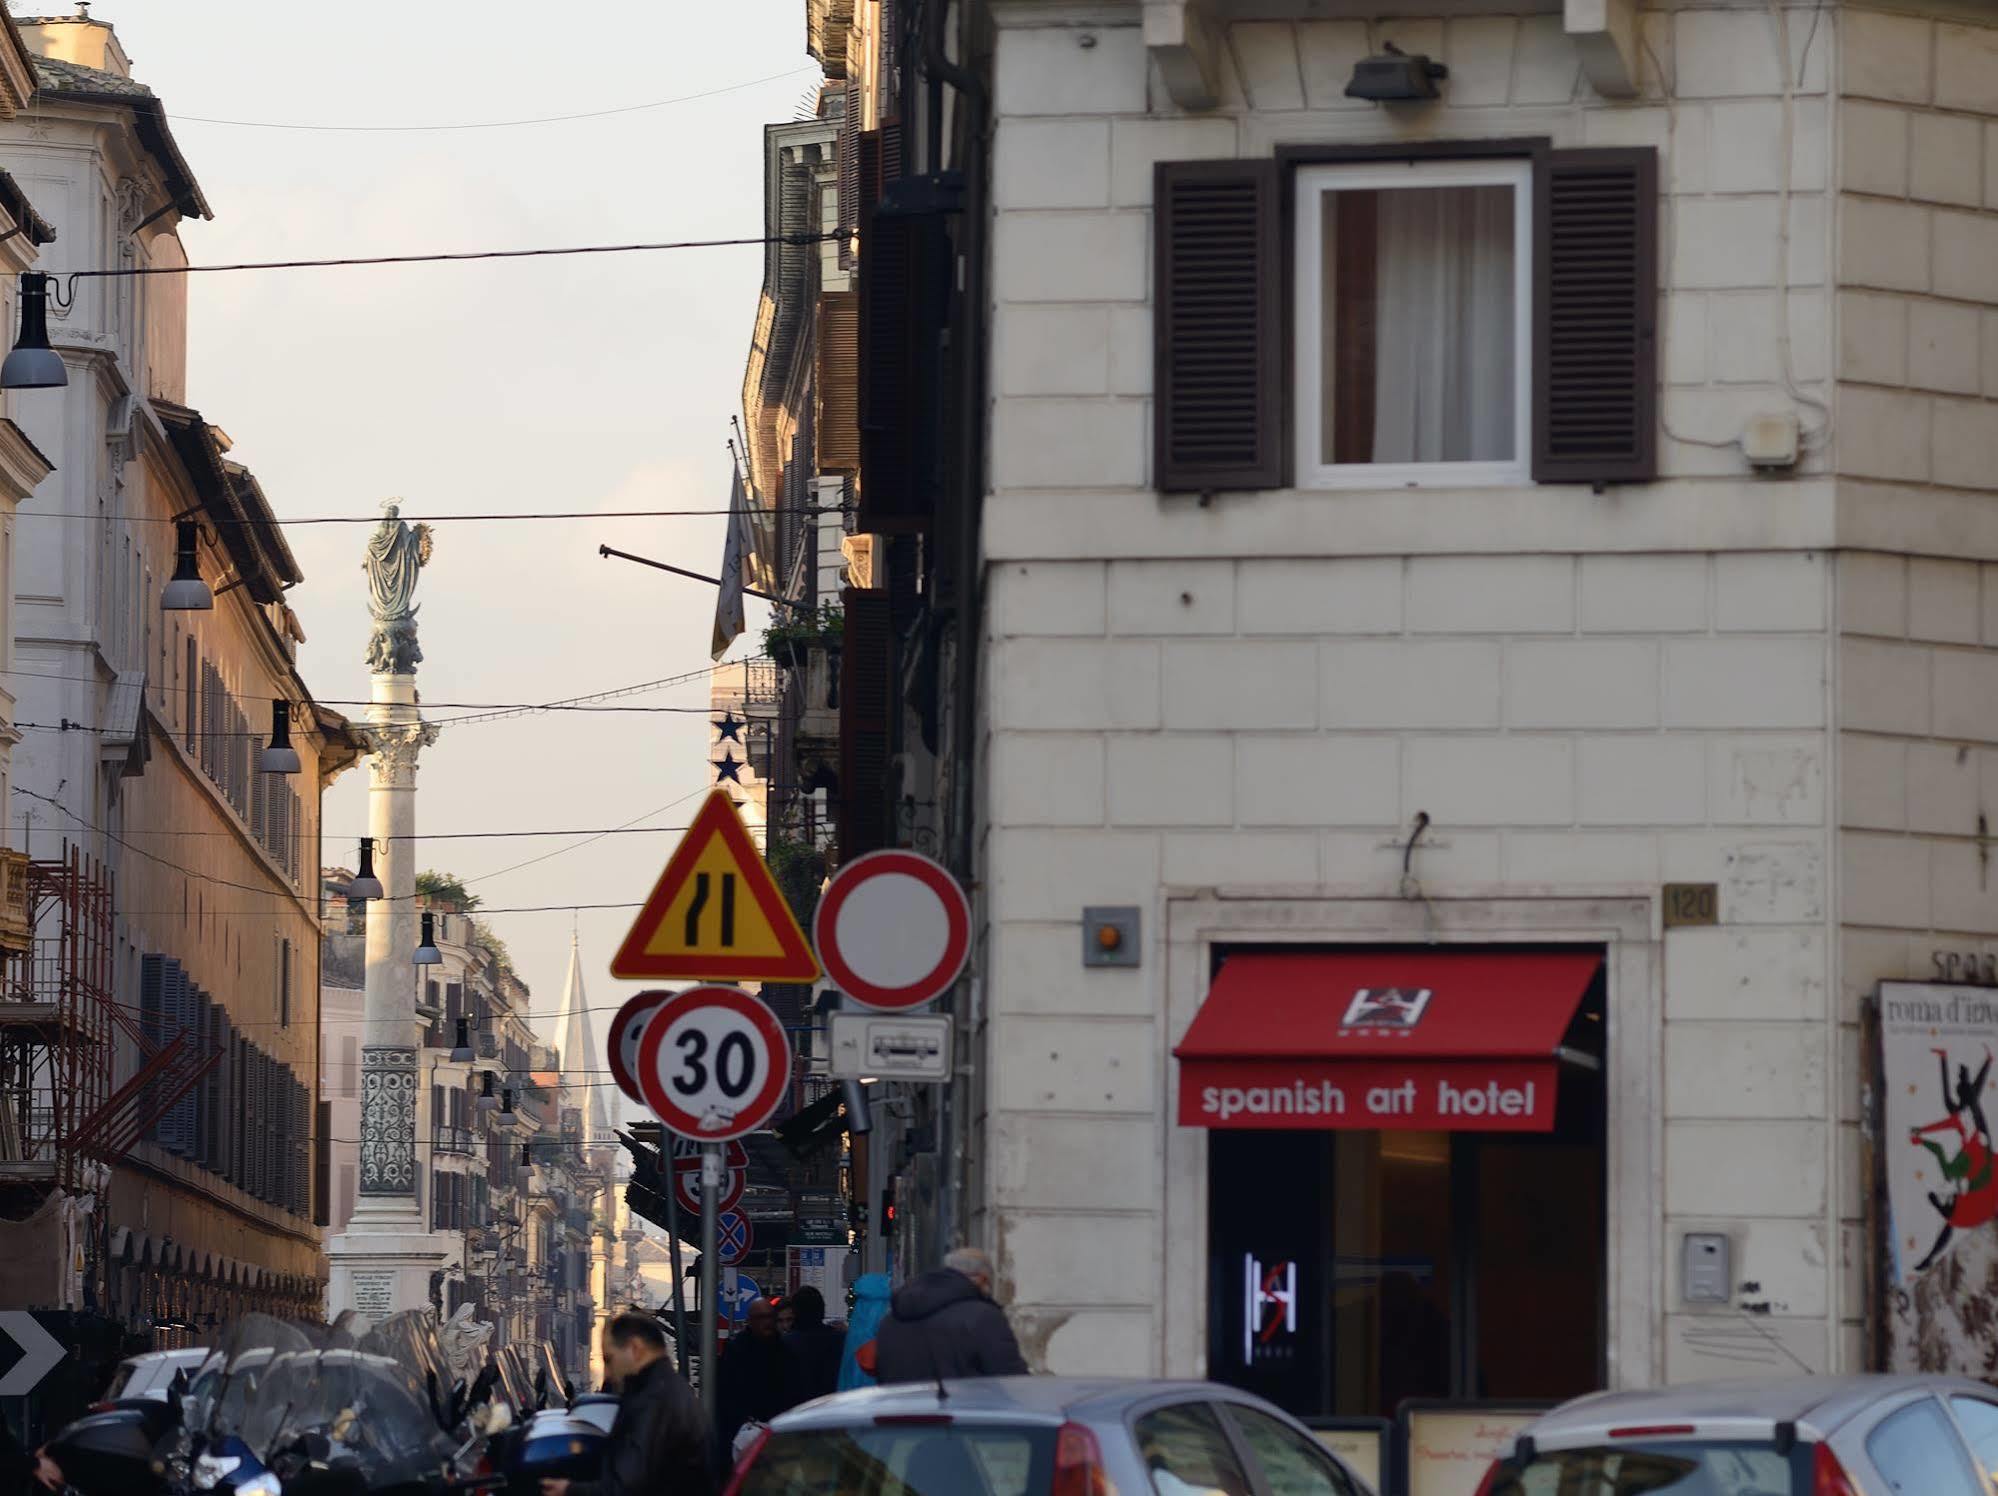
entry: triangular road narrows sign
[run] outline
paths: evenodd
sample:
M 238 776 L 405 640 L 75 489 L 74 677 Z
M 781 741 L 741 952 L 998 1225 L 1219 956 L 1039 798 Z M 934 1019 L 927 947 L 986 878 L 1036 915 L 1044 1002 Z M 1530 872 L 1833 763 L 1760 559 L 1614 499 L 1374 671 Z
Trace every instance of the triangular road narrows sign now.
M 713 791 L 682 838 L 611 964 L 612 975 L 624 979 L 685 979 L 728 982 L 755 981 L 810 983 L 821 975 L 817 960 L 726 791 Z

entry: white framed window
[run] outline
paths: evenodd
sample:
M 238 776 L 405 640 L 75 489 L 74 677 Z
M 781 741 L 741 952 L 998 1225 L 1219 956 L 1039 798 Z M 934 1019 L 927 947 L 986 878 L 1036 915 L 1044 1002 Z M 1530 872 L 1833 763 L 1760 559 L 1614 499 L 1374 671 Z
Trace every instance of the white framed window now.
M 1323 488 L 1524 484 L 1530 480 L 1533 315 L 1532 164 L 1528 159 L 1381 161 L 1300 166 L 1295 175 L 1295 281 L 1294 394 L 1295 472 L 1298 486 Z

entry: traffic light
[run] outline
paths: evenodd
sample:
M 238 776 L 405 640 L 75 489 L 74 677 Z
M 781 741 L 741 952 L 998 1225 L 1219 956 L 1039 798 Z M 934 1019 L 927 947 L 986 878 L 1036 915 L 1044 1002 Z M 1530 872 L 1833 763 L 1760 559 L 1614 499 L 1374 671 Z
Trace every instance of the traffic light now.
M 663 1192 L 667 1185 L 664 1172 L 661 1146 L 632 1134 L 641 1132 L 642 1124 L 629 1132 L 619 1132 L 620 1141 L 633 1158 L 633 1170 L 626 1192 L 627 1207 L 635 1214 L 668 1230 L 670 1214 Z
M 897 1218 L 896 1191 L 895 1185 L 892 1181 L 882 1189 L 880 1217 L 883 1232 L 893 1231 Z

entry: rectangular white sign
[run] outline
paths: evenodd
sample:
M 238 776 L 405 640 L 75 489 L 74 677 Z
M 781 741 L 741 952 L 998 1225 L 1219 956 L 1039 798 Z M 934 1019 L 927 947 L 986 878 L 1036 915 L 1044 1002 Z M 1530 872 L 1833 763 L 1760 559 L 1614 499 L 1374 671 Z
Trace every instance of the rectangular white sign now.
M 830 1015 L 831 1074 L 837 1078 L 943 1081 L 951 1077 L 952 1021 L 947 1015 L 899 1016 L 879 1013 L 837 1012 Z

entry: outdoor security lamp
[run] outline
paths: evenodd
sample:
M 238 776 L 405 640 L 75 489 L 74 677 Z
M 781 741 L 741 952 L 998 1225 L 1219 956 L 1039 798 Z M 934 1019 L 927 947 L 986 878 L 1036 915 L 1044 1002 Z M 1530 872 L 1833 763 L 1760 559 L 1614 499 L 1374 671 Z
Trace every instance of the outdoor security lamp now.
M 467 1019 L 461 1017 L 456 1021 L 454 1043 L 449 1055 L 450 1061 L 454 1063 L 470 1063 L 474 1057 L 470 1041 L 469 1023 Z
M 843 1082 L 844 1100 L 847 1117 L 847 1130 L 850 1136 L 864 1135 L 871 1131 L 871 1112 L 864 1080 L 848 1079 Z
M 413 964 L 419 966 L 430 966 L 442 964 L 442 957 L 435 944 L 434 931 L 435 915 L 426 910 L 421 917 L 421 935 L 419 944 L 412 957 Z
M 290 739 L 290 704 L 281 698 L 273 701 L 272 735 L 270 742 L 261 752 L 259 759 L 259 771 L 266 774 L 293 775 L 301 772 L 301 760 Z
M 35 272 L 24 272 L 19 276 L 20 326 L 16 343 L 0 367 L 0 389 L 19 389 L 61 387 L 68 383 L 64 360 L 52 348 L 48 338 L 46 317 L 49 286 L 54 277 Z
M 1448 66 L 1420 54 L 1408 55 L 1390 42 L 1384 44 L 1383 52 L 1358 61 L 1344 92 L 1347 97 L 1378 102 L 1404 102 L 1436 99 L 1439 95 L 1437 81 L 1448 77 Z
M 360 838 L 359 873 L 349 884 L 346 896 L 349 901 L 367 901 L 384 897 L 384 890 L 373 869 L 373 837 Z
M 213 593 L 200 576 L 197 551 L 199 535 L 199 526 L 190 520 L 176 523 L 176 560 L 174 574 L 162 591 L 161 608 L 168 611 L 193 611 L 210 610 L 213 606 Z
M 490 1113 L 497 1109 L 499 1103 L 494 1088 L 494 1075 L 489 1069 L 482 1073 L 482 1084 L 480 1093 L 474 1102 L 475 1114 L 482 1115 Z

